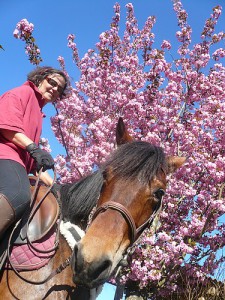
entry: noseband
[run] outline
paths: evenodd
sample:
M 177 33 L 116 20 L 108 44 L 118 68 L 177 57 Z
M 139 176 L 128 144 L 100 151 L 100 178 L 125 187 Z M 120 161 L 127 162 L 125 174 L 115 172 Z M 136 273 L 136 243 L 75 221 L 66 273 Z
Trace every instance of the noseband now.
M 121 204 L 116 202 L 110 201 L 107 202 L 97 208 L 92 217 L 92 221 L 96 218 L 98 214 L 104 212 L 109 209 L 112 209 L 117 211 L 120 212 L 125 219 L 129 226 L 131 233 L 131 244 L 132 244 L 136 241 L 138 237 L 147 227 L 151 226 L 151 225 L 159 211 L 160 211 L 162 203 L 161 198 L 157 206 L 150 217 L 140 226 L 137 228 L 135 224 L 134 220 L 129 211 Z

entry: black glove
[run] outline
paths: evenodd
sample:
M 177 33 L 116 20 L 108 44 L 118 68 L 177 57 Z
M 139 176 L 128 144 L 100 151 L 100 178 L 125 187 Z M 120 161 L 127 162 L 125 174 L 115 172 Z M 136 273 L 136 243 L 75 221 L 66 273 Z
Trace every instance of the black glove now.
M 60 184 L 54 183 L 51 189 L 52 194 L 54 195 L 56 199 L 59 199 L 60 197 Z
M 41 149 L 40 149 L 34 142 L 26 147 L 27 152 L 29 153 L 31 157 L 35 160 L 36 164 L 36 168 L 38 172 L 39 172 L 41 168 L 43 168 L 43 172 L 47 170 L 48 169 L 54 169 L 54 161 L 51 155 L 47 152 Z

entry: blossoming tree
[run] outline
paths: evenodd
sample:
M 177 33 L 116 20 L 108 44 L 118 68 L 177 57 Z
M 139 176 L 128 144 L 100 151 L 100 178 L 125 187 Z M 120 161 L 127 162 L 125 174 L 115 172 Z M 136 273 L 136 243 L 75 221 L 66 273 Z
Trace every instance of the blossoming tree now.
M 181 287 L 178 283 L 183 277 L 191 278 L 190 285 L 196 285 L 196 280 L 203 284 L 208 276 L 215 276 L 215 272 L 222 265 L 224 258 L 220 253 L 225 243 L 225 226 L 221 219 L 225 211 L 224 195 L 225 177 L 225 140 L 224 133 L 225 111 L 225 68 L 222 63 L 225 55 L 224 41 L 225 33 L 221 32 L 216 33 L 216 26 L 222 11 L 220 5 L 214 8 L 202 31 L 199 43 L 191 45 L 192 27 L 188 24 L 187 13 L 179 0 L 172 0 L 173 6 L 177 17 L 179 29 L 176 34 L 179 49 L 173 48 L 169 41 L 163 40 L 160 49 L 154 47 L 154 17 L 149 17 L 142 29 L 140 29 L 131 3 L 126 5 L 127 13 L 125 30 L 122 36 L 119 32 L 120 16 L 120 4 L 114 6 L 115 13 L 109 30 L 101 34 L 95 49 L 88 50 L 83 58 L 79 58 L 74 35 L 68 35 L 68 47 L 73 51 L 73 60 L 80 72 L 79 80 L 69 87 L 67 95 L 64 99 L 56 104 L 57 114 L 52 120 L 52 127 L 58 140 L 66 147 L 66 154 L 58 155 L 56 159 L 56 168 L 62 183 L 73 181 L 90 172 L 100 163 L 115 146 L 114 132 L 118 117 L 122 116 L 130 129 L 130 133 L 137 139 L 142 139 L 161 146 L 168 155 L 180 155 L 188 157 L 186 165 L 171 178 L 164 201 L 157 233 L 149 231 L 143 235 L 142 241 L 135 249 L 129 266 L 122 271 L 120 281 L 128 285 L 132 282 L 132 286 L 140 290 L 143 298 L 162 299 L 172 292 L 178 292 Z M 40 61 L 40 53 L 38 47 L 30 47 L 37 52 L 35 64 Z M 15 35 L 20 38 L 24 28 L 18 26 Z M 66 71 L 63 57 L 58 58 L 61 67 Z

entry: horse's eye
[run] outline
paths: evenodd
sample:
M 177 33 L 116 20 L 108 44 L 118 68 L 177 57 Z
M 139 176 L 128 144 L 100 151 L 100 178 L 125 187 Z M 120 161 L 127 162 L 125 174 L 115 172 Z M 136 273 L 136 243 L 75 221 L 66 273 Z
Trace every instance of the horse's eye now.
M 154 195 L 157 199 L 161 200 L 164 195 L 165 195 L 165 191 L 162 189 L 158 189 L 155 193 L 154 191 Z

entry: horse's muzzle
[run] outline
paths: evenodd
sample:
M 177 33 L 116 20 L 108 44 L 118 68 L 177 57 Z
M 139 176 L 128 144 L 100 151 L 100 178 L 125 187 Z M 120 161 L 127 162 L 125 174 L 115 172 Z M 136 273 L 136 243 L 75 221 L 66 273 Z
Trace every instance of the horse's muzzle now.
M 93 256 L 85 255 L 81 242 L 75 245 L 73 253 L 71 262 L 71 266 L 73 273 L 73 280 L 75 284 L 82 285 L 89 288 L 94 288 L 104 283 L 109 279 L 110 273 L 112 269 L 112 263 L 108 256 L 105 255 L 95 260 L 90 258 Z

